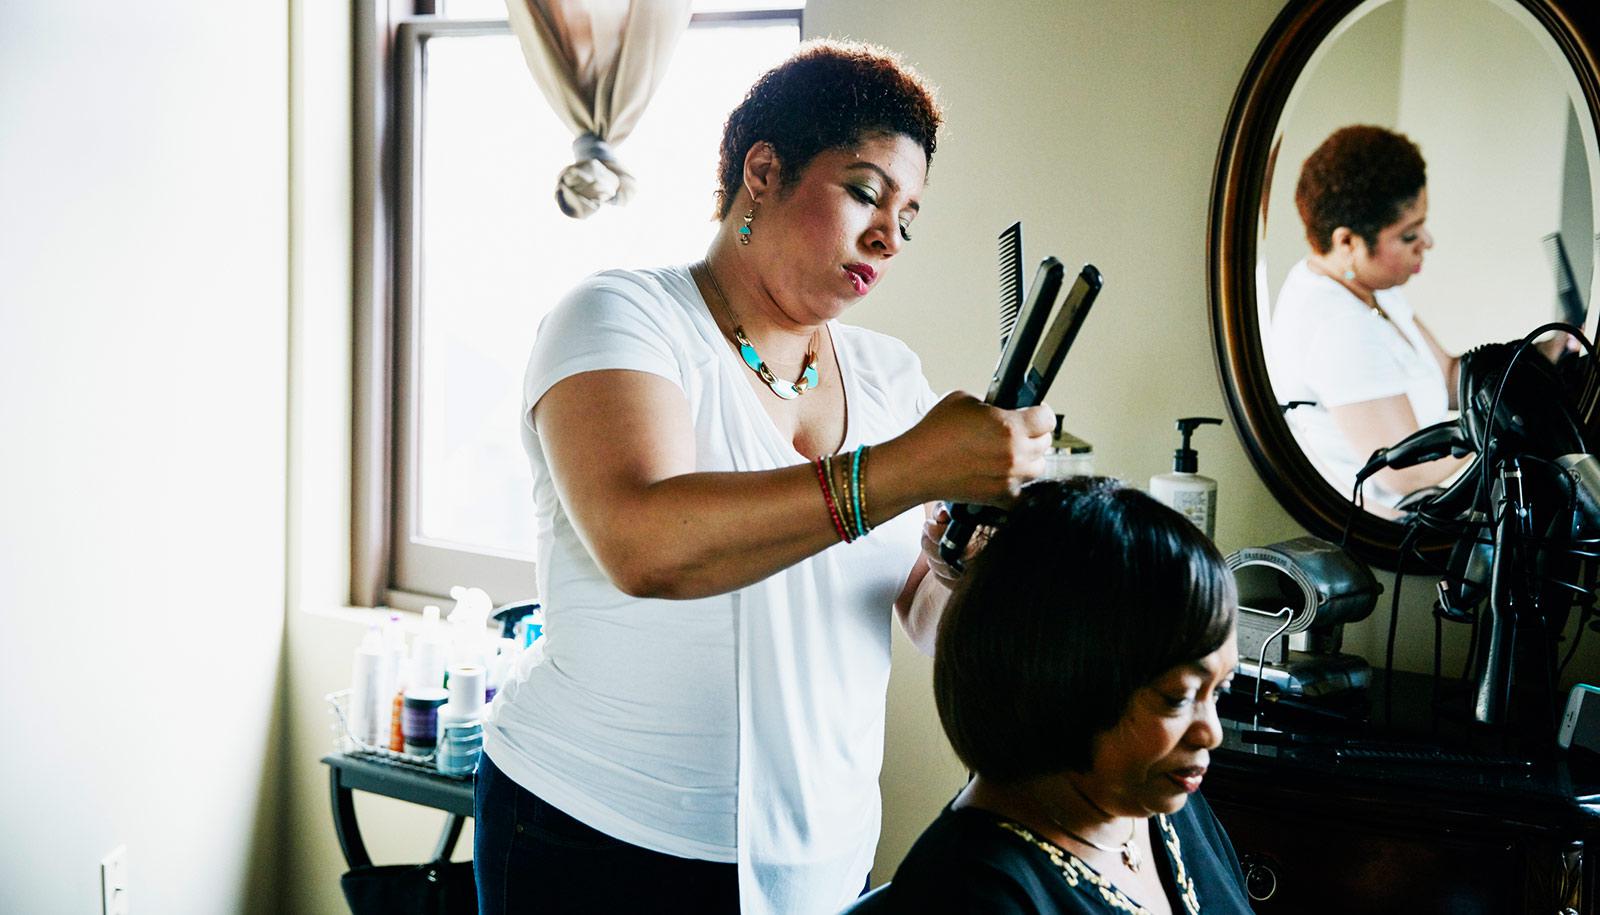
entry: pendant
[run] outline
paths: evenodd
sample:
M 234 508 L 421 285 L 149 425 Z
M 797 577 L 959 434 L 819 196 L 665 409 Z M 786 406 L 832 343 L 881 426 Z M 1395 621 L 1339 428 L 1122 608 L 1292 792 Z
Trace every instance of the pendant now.
M 1121 853 L 1122 860 L 1129 870 L 1136 874 L 1139 872 L 1141 862 L 1138 851 L 1131 841 L 1122 846 Z

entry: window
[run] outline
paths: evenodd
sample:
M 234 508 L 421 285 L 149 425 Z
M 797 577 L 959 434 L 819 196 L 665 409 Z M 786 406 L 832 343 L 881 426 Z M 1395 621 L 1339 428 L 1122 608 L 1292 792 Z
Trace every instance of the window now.
M 628 206 L 608 206 L 582 222 L 562 215 L 553 201 L 556 176 L 571 160 L 571 134 L 550 109 L 531 77 L 499 0 L 455 0 L 428 14 L 407 10 L 373 31 L 394 36 L 386 54 L 372 48 L 371 86 L 393 85 L 388 103 L 374 90 L 364 105 L 358 76 L 357 117 L 375 135 L 357 148 L 358 187 L 364 170 L 377 186 L 380 161 L 392 162 L 388 184 L 357 203 L 358 239 L 366 217 L 373 270 L 357 271 L 358 353 L 353 596 L 356 602 L 405 605 L 463 583 L 484 587 L 497 601 L 529 596 L 534 588 L 531 482 L 517 427 L 522 371 L 540 319 L 582 276 L 607 267 L 677 264 L 698 258 L 712 239 L 718 143 L 723 120 L 758 74 L 786 56 L 800 40 L 800 12 L 793 1 L 702 0 L 646 113 L 617 153 L 639 182 Z

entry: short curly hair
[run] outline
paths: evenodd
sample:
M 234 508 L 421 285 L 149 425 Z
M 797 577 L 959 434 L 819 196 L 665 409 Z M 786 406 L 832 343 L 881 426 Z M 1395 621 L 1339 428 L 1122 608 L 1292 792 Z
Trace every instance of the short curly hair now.
M 782 166 L 780 187 L 790 188 L 813 158 L 827 149 L 853 148 L 871 135 L 905 135 L 922 146 L 929 166 L 936 148 L 936 135 L 943 116 L 932 86 L 896 53 L 871 44 L 821 39 L 806 41 L 790 58 L 762 75 L 726 120 L 720 150 L 716 218 L 726 217 L 740 188 L 745 156 L 758 141 L 771 143 Z
M 1418 147 L 1405 135 L 1374 125 L 1351 125 L 1335 131 L 1304 161 L 1294 197 L 1312 249 L 1322 255 L 1331 249 L 1333 231 L 1343 225 L 1362 238 L 1370 249 L 1377 247 L 1379 231 L 1397 221 L 1404 207 L 1419 196 L 1426 184 L 1425 163 Z
M 1235 580 L 1215 546 L 1188 519 L 1144 493 L 1107 478 L 1074 478 L 1031 483 L 984 549 L 973 560 L 948 601 L 940 623 L 934 658 L 934 694 L 942 726 L 959 759 L 971 770 L 994 782 L 1011 783 L 1065 771 L 1089 771 L 1096 737 L 1116 726 L 1136 692 L 1175 666 L 1204 658 L 1221 647 L 1231 635 L 1238 601 Z

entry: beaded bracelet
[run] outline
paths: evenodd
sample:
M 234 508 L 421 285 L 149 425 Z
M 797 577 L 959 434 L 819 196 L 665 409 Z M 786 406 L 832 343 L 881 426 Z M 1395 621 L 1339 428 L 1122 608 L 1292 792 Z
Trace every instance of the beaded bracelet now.
M 850 471 L 848 465 L 842 460 L 838 463 L 836 472 L 832 456 L 826 459 L 829 472 L 829 479 L 835 501 L 839 508 L 846 529 L 850 534 L 851 542 L 859 536 L 859 521 L 855 514 L 856 508 L 850 481 Z
M 844 522 L 846 530 L 850 534 L 849 541 L 853 542 L 857 537 L 855 520 L 853 514 L 853 505 L 849 497 L 849 477 L 848 466 L 841 460 L 832 463 L 836 466 L 830 466 L 829 481 L 834 484 L 833 491 L 836 504 L 840 507 L 841 518 Z
M 863 483 L 865 459 L 869 447 L 861 444 L 853 454 L 851 464 L 851 488 L 852 506 L 856 522 L 856 538 L 865 536 L 873 529 L 867 520 L 865 488 Z
M 818 457 L 815 461 L 815 466 L 824 499 L 827 505 L 830 517 L 841 540 L 847 543 L 853 539 L 849 534 L 842 520 L 832 492 L 829 463 L 825 457 Z

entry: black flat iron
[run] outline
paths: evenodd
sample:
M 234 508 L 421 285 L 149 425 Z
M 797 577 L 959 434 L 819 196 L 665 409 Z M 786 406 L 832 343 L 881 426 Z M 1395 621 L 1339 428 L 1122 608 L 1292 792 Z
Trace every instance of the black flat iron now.
M 1002 352 L 984 402 L 1005 409 L 1020 409 L 1040 404 L 1044 399 L 1101 288 L 1102 274 L 1092 265 L 1084 265 L 1057 310 L 1066 270 L 1056 257 L 1047 257 L 1040 263 L 1025 298 L 1021 293 L 1021 224 L 1015 223 L 1000 234 L 1000 321 Z M 953 504 L 949 506 L 950 520 L 938 544 L 941 559 L 959 571 L 968 542 L 978 526 L 995 522 L 1004 515 L 999 509 L 978 504 Z

